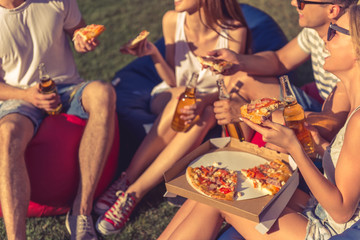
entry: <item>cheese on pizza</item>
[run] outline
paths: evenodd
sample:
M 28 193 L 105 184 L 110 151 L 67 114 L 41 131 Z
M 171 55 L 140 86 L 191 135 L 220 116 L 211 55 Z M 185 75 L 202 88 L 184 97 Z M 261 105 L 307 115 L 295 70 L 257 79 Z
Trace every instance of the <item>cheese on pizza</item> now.
M 287 164 L 279 160 L 275 160 L 247 169 L 242 169 L 241 172 L 245 177 L 247 179 L 252 182 L 255 189 L 258 189 L 266 194 L 272 195 L 276 194 L 292 175 L 292 171 Z
M 241 116 L 246 118 L 255 123 L 260 124 L 261 124 L 261 120 L 263 116 L 264 117 L 268 118 L 271 114 L 273 112 L 283 106 L 284 106 L 284 103 L 274 98 L 261 98 L 263 99 L 256 100 L 251 102 L 251 103 L 241 106 L 240 110 L 241 112 Z
M 87 26 L 76 30 L 74 33 L 73 40 L 75 39 L 77 35 L 79 35 L 84 39 L 82 40 L 87 41 L 97 37 L 103 32 L 105 31 L 105 27 L 102 25 L 92 24 L 91 25 L 87 25 Z
M 232 63 L 225 60 L 218 59 L 211 57 L 207 57 L 197 56 L 197 58 L 201 64 L 203 69 L 208 68 L 215 73 L 220 74 L 221 74 L 226 70 L 232 67 L 233 64 Z
M 199 167 L 188 167 L 186 172 L 188 180 L 191 186 L 205 195 L 217 199 L 227 200 L 231 201 L 234 200 L 236 187 L 237 183 L 237 171 L 228 170 L 224 168 L 220 168 L 212 166 L 201 166 Z

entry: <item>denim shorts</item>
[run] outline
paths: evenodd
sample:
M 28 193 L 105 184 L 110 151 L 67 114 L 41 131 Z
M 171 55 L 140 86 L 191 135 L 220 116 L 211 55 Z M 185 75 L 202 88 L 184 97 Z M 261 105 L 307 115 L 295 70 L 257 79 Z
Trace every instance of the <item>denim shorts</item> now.
M 92 81 L 88 81 L 77 84 L 58 84 L 57 88 L 63 105 L 62 112 L 63 113 L 71 114 L 83 119 L 88 119 L 89 115 L 84 109 L 82 105 L 82 95 L 84 88 Z M 44 110 L 40 109 L 36 107 L 30 103 L 22 100 L 15 99 L 11 99 L 0 103 L 0 119 L 9 114 L 16 113 L 27 117 L 33 122 L 34 126 L 34 135 L 35 135 L 42 121 L 47 115 Z

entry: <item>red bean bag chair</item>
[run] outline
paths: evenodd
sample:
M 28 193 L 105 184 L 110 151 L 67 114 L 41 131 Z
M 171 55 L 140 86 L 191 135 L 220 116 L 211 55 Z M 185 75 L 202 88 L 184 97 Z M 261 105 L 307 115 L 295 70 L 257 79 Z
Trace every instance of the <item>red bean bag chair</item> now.
M 58 215 L 66 213 L 69 209 L 76 194 L 79 180 L 79 172 L 78 151 L 81 138 L 87 121 L 74 116 L 66 114 L 61 114 L 45 118 L 36 135 L 32 140 L 27 148 L 25 155 L 31 186 L 31 199 L 27 215 L 30 217 L 36 217 Z M 116 124 L 115 135 L 111 150 L 101 178 L 95 192 L 95 199 L 104 191 L 114 178 L 117 170 L 119 147 L 119 139 L 118 124 Z M 2 214 L 0 209 L 0 216 Z

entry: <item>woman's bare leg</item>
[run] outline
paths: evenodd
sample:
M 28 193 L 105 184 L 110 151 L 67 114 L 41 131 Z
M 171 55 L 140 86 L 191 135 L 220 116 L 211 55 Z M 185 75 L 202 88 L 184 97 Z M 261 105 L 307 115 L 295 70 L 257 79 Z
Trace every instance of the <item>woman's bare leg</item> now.
M 297 212 L 289 207 L 286 208 L 268 234 L 260 234 L 255 228 L 257 223 L 230 213 L 228 213 L 207 205 L 191 201 L 190 203 L 181 207 L 162 235 L 161 234 L 162 239 L 214 239 L 217 235 L 221 225 L 224 219 L 236 229 L 245 239 L 268 240 L 276 239 L 277 240 L 286 240 L 290 239 L 295 240 L 305 238 L 307 224 L 308 220 Z M 304 204 L 304 203 L 307 198 L 304 194 L 299 202 L 297 199 L 298 195 L 303 193 L 296 192 L 289 205 L 290 206 L 298 206 L 295 208 L 300 209 L 299 206 Z
M 183 88 L 174 88 L 163 94 L 163 96 L 158 96 L 156 100 L 152 104 L 158 105 L 162 105 L 165 107 L 162 112 L 157 118 L 152 127 L 150 131 L 146 136 L 137 150 L 131 161 L 129 166 L 126 171 L 128 179 L 131 183 L 137 179 L 140 175 L 151 163 L 166 146 L 175 136 L 176 132 L 171 129 L 170 126 L 173 116 L 177 102 L 177 97 L 183 90 Z M 169 101 L 168 94 L 173 96 Z M 168 102 L 164 104 L 167 100 Z
M 200 118 L 187 132 L 183 133 L 176 133 L 175 137 L 170 141 L 157 157 L 155 160 L 134 183 L 128 188 L 127 193 L 135 193 L 136 198 L 141 198 L 149 191 L 153 188 L 163 180 L 163 173 L 169 169 L 182 157 L 186 154 L 193 150 L 200 145 L 207 133 L 215 124 L 215 120 L 212 107 L 208 106 L 203 112 Z
M 194 208 L 197 202 L 192 200 L 188 199 L 181 207 L 174 216 L 170 223 L 168 224 L 166 228 L 159 237 L 158 240 L 165 240 L 169 238 L 169 237 L 183 220 L 189 215 Z

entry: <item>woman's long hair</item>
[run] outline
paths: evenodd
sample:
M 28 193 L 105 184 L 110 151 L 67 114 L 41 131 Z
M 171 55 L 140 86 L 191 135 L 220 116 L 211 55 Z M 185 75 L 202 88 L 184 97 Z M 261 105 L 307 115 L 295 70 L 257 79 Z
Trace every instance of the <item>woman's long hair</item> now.
M 358 58 L 360 59 L 360 5 L 353 4 L 349 9 L 349 29 L 350 33 L 353 44 L 357 57 Z
M 203 8 L 204 16 L 199 15 L 201 19 L 204 24 L 216 32 L 221 35 L 216 28 L 216 25 L 224 29 L 229 29 L 231 30 L 243 27 L 245 27 L 247 30 L 246 48 L 245 53 L 251 53 L 251 33 L 249 29 L 246 21 L 239 4 L 236 0 L 199 0 L 199 9 Z

